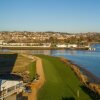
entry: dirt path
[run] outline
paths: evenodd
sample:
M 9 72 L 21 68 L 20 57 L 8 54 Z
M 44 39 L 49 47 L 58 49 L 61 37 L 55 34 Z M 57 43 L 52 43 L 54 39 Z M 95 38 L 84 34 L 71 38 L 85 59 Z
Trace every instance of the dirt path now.
M 39 76 L 40 76 L 39 79 L 39 81 L 38 79 L 36 83 L 32 83 L 31 85 L 32 91 L 33 92 L 28 95 L 28 100 L 37 100 L 37 93 L 39 89 L 43 86 L 45 79 L 43 70 L 42 61 L 39 57 L 34 57 L 36 60 L 36 71 Z
M 29 87 L 30 85 L 32 89 L 32 93 L 29 93 L 28 96 L 28 100 L 37 100 L 37 94 L 38 90 L 42 87 L 45 81 L 45 78 L 42 64 L 42 59 L 38 57 L 34 56 L 28 56 L 27 54 L 27 57 L 31 59 L 36 60 L 36 72 L 39 76 L 39 80 L 37 80 L 37 81 L 30 84 Z M 25 55 L 24 54 L 24 56 L 25 56 Z

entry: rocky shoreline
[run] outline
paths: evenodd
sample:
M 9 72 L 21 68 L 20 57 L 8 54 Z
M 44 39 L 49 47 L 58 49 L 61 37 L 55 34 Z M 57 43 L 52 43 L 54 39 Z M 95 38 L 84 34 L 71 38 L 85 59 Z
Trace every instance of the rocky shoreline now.
M 68 65 L 73 71 L 79 79 L 80 81 L 83 85 L 84 86 L 89 89 L 90 89 L 90 91 L 94 92 L 97 97 L 100 98 L 100 78 L 99 78 L 94 75 L 89 71 L 82 67 L 77 65 L 78 64 L 75 64 L 71 61 L 62 57 L 59 58 L 61 58 L 61 62 L 62 61 Z
M 97 84 L 100 84 L 100 78 L 96 76 L 91 72 L 85 68 L 80 66 L 69 60 L 70 63 L 76 67 L 77 67 L 81 70 L 79 71 L 88 78 L 89 82 Z
M 80 69 L 84 75 L 86 75 L 91 83 L 100 84 L 100 78 L 99 78 L 86 69 L 82 67 L 80 67 Z

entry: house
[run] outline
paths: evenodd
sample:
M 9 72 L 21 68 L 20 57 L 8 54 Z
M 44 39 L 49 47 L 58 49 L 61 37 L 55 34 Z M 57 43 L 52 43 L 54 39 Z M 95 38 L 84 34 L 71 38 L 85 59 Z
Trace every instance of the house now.
M 70 48 L 77 48 L 77 44 L 68 44 L 67 47 Z
M 0 40 L 0 45 L 3 45 L 4 40 Z
M 55 46 L 62 48 L 68 47 L 64 44 L 59 44 Z
M 50 47 L 51 45 L 51 43 L 43 43 L 43 47 Z

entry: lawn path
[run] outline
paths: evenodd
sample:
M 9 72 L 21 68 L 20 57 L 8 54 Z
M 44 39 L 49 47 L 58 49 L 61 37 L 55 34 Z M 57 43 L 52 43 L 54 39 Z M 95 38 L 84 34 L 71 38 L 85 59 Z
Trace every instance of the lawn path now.
M 32 93 L 29 93 L 28 96 L 28 100 L 37 100 L 37 94 L 38 90 L 42 87 L 45 81 L 45 78 L 42 64 L 42 59 L 38 57 L 29 55 L 30 56 L 26 55 L 22 55 L 25 56 L 27 56 L 29 58 L 34 60 L 32 61 L 36 60 L 36 72 L 39 76 L 39 80 L 37 80 L 37 81 L 30 84 L 30 85 L 32 89 Z

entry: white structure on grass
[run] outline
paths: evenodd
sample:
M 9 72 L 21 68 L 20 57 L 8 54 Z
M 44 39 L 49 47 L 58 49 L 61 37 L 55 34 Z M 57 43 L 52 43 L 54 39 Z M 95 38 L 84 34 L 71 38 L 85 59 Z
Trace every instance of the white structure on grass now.
M 0 100 L 5 100 L 3 99 L 15 93 L 18 93 L 22 91 L 23 83 L 23 81 L 20 81 L 16 80 L 18 81 L 14 80 L 6 80 L 0 79 Z

